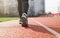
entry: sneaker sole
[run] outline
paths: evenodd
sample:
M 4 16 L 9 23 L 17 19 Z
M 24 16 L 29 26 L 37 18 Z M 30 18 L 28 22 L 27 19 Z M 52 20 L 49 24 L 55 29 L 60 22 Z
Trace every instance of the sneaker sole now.
M 22 17 L 22 23 L 21 23 L 23 27 L 28 27 L 28 22 L 27 18 Z

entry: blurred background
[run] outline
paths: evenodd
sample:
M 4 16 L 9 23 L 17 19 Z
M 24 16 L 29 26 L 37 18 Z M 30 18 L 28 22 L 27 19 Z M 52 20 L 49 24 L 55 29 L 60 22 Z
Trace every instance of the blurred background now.
M 28 16 L 59 16 L 60 14 L 60 0 L 29 0 L 29 5 Z M 0 17 L 8 16 L 12 17 L 10 16 L 14 17 L 17 16 L 15 17 L 19 16 L 18 9 L 17 11 L 18 7 L 17 9 L 18 5 L 17 0 L 0 0 Z

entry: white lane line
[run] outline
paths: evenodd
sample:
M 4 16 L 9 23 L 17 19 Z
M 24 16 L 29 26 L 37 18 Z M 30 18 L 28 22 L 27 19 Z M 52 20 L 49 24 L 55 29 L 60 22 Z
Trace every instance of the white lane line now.
M 31 18 L 31 20 L 33 20 L 33 21 L 41 26 L 47 30 L 58 38 L 60 38 L 60 33 L 59 33 L 52 29 L 43 24 L 39 22 L 38 21 Z

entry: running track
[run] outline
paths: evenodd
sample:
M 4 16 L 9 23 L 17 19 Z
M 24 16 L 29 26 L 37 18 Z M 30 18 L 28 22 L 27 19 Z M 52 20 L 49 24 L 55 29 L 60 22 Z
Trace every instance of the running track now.
M 60 18 L 54 18 L 40 17 L 35 17 L 27 19 L 29 20 L 29 26 L 30 27 L 26 28 L 20 26 L 22 25 L 18 24 L 19 22 L 20 21 L 16 20 L 5 22 L 0 23 L 0 38 L 60 38 Z M 56 33 L 55 34 L 55 32 L 56 32 Z

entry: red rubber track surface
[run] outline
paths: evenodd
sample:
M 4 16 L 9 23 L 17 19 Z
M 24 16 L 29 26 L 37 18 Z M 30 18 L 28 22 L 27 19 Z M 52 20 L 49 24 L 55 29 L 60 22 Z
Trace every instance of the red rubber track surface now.
M 32 20 L 31 19 L 30 17 L 28 20 L 29 20 L 29 27 L 27 28 L 25 28 L 20 25 L 18 20 L 11 21 L 5 22 L 0 24 L 0 38 L 56 38 L 56 36 L 52 34 L 42 27 L 36 23 Z M 35 17 L 37 18 L 32 18 L 33 19 L 38 20 L 36 21 L 40 22 L 45 25 L 48 26 L 48 27 L 53 29 L 60 33 L 60 18 L 53 18 L 41 17 Z

